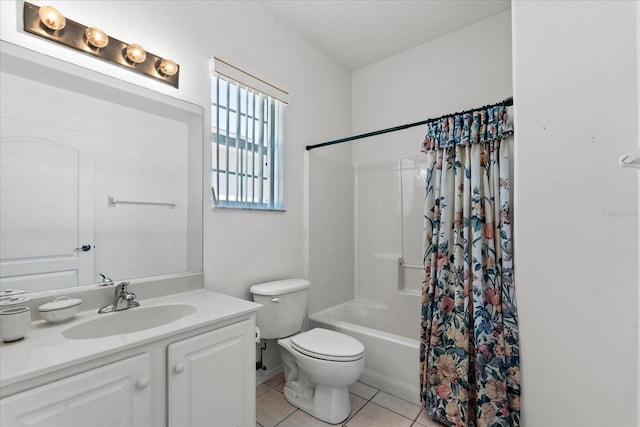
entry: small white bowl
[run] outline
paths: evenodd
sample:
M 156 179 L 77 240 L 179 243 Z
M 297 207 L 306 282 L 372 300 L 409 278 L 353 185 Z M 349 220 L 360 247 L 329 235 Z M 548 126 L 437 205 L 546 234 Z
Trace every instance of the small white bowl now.
M 52 301 L 39 306 L 39 312 L 44 320 L 50 323 L 59 323 L 67 321 L 74 317 L 79 312 L 82 299 L 70 298 L 65 296 L 61 296 Z
M 0 310 L 0 339 L 5 342 L 10 342 L 22 339 L 29 332 L 31 324 L 31 315 L 29 307 L 12 307 Z

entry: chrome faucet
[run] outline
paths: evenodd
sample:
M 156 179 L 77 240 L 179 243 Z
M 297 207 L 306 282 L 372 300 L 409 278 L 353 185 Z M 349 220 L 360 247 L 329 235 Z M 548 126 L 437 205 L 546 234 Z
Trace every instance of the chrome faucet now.
M 100 286 L 107 286 L 113 284 L 113 280 L 109 277 L 101 273 L 99 273 L 99 277 L 100 275 L 102 279 L 101 280 L 98 284 Z
M 136 296 L 134 293 L 128 291 L 129 282 L 125 281 L 120 283 L 116 286 L 115 291 L 114 299 L 112 303 L 99 309 L 98 313 L 102 314 L 117 311 L 125 310 L 130 308 L 139 306 L 141 304 L 135 300 Z

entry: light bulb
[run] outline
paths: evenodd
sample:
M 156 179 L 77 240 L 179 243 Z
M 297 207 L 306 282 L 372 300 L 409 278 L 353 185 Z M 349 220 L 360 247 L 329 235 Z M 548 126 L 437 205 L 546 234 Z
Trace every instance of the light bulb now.
M 109 42 L 109 38 L 106 33 L 102 30 L 96 27 L 90 27 L 86 29 L 85 34 L 88 44 L 93 47 L 98 48 L 103 48 L 107 46 Z
M 58 10 L 51 6 L 42 6 L 39 11 L 39 17 L 42 23 L 48 28 L 55 31 L 60 30 L 64 28 L 66 24 L 66 19 Z
M 126 49 L 126 58 L 130 61 L 134 63 L 143 63 L 146 58 L 146 53 L 143 47 L 137 44 L 129 44 Z
M 178 70 L 178 66 L 173 60 L 167 59 L 162 59 L 159 64 L 157 68 L 158 72 L 166 76 L 171 76 L 175 75 Z

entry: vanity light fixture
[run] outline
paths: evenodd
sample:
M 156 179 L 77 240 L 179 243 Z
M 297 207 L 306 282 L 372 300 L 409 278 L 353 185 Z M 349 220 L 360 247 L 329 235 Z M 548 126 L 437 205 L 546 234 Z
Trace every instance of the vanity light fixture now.
M 138 44 L 125 43 L 107 35 L 102 29 L 95 27 L 88 27 L 67 18 L 55 8 L 50 6 L 37 6 L 24 1 L 24 30 L 30 33 L 92 55 L 153 78 L 178 88 L 180 66 L 172 60 L 163 58 L 146 51 Z
M 173 60 L 167 59 L 162 59 L 159 63 L 157 69 L 159 73 L 167 76 L 171 76 L 175 75 L 178 70 L 178 66 Z
M 65 27 L 66 23 L 65 17 L 58 10 L 51 6 L 44 6 L 39 9 L 38 16 L 42 24 L 47 28 L 54 31 L 61 30 Z
M 98 49 L 103 48 L 107 46 L 109 42 L 109 38 L 107 34 L 102 30 L 96 27 L 88 27 L 85 32 L 86 39 L 88 44 L 93 47 Z
M 137 44 L 131 44 L 127 46 L 125 55 L 126 59 L 127 59 L 133 63 L 138 64 L 144 63 L 146 59 L 146 52 L 143 47 Z

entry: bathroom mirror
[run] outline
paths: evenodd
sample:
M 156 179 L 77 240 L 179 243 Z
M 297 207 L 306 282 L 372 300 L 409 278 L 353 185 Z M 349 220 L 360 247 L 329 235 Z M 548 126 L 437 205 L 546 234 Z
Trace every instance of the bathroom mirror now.
M 201 107 L 2 41 L 0 62 L 2 82 L 0 170 L 0 289 L 18 289 L 35 292 L 93 284 L 110 279 L 116 281 L 197 271 L 202 271 L 202 178 L 203 111 Z

